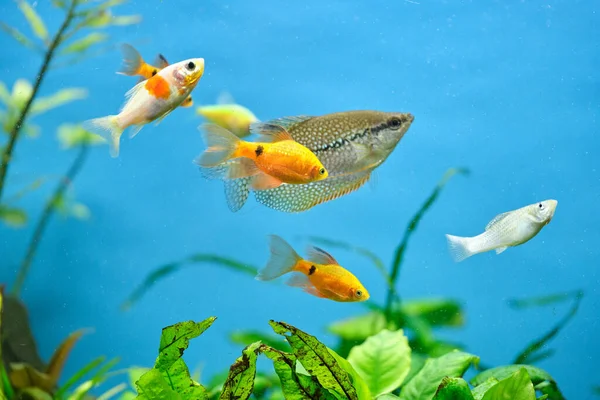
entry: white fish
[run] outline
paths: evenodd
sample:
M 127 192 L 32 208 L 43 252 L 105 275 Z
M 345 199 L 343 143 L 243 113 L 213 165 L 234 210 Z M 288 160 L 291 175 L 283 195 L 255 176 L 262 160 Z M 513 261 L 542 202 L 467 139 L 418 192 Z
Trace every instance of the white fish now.
M 483 234 L 472 237 L 460 237 L 446 234 L 450 253 L 455 262 L 459 262 L 475 254 L 495 250 L 498 255 L 510 247 L 518 246 L 528 241 L 538 234 L 544 226 L 550 222 L 554 215 L 558 202 L 554 199 L 549 199 L 498 215 L 488 223 Z
M 127 101 L 118 115 L 111 115 L 86 121 L 83 127 L 101 135 L 109 141 L 110 147 L 110 153 L 112 157 L 118 157 L 120 138 L 126 128 L 133 126 L 130 134 L 130 138 L 134 137 L 144 125 L 154 121 L 160 122 L 163 118 L 180 105 L 190 94 L 204 73 L 204 58 L 194 58 L 169 65 L 150 78 L 139 83 L 126 93 Z

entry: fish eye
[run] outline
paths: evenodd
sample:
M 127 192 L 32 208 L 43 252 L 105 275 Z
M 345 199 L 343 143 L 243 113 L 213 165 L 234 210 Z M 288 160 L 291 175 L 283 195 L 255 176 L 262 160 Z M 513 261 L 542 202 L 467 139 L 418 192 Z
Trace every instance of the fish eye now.
M 396 117 L 394 117 L 390 119 L 389 124 L 390 128 L 394 129 L 398 129 L 401 127 L 402 123 L 401 119 Z
M 357 290 L 356 292 L 356 296 L 358 297 L 362 297 L 363 293 L 361 290 Z
M 319 171 L 320 176 L 321 175 L 324 175 L 326 171 L 325 172 L 325 168 L 321 168 Z
M 540 210 L 544 208 L 543 204 L 542 203 L 538 203 L 540 204 L 538 205 Z
M 186 66 L 188 70 L 193 71 L 195 68 L 195 64 L 193 62 L 189 62 Z

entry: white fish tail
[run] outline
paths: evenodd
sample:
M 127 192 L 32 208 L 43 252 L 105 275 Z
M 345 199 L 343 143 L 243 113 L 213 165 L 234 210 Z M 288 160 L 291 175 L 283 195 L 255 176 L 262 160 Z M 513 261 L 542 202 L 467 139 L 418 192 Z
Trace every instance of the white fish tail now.
M 139 53 L 135 48 L 128 44 L 123 44 L 120 46 L 123 58 L 121 69 L 116 73 L 130 76 L 137 75 L 144 61 Z
M 460 262 L 476 253 L 469 248 L 470 238 L 464 237 L 460 237 L 446 234 L 447 241 L 450 254 L 452 258 L 455 262 Z
M 194 161 L 201 166 L 206 167 L 212 167 L 224 163 L 232 157 L 240 142 L 239 138 L 229 131 L 215 124 L 203 124 L 201 127 L 203 138 L 208 149 Z
M 257 280 L 271 280 L 293 271 L 296 264 L 301 258 L 287 242 L 280 237 L 275 235 L 270 235 L 270 246 L 271 256 L 265 268 L 260 271 L 256 277 Z
M 124 130 L 119 123 L 117 115 L 111 115 L 107 116 L 86 121 L 82 124 L 84 128 L 103 137 L 109 142 L 110 148 L 110 155 L 114 158 L 118 157 L 119 153 L 120 138 Z

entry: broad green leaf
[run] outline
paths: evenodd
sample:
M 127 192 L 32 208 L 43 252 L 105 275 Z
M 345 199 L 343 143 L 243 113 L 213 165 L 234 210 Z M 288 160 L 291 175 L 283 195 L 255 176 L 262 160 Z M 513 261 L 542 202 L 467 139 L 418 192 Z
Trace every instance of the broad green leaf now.
M 112 14 L 110 8 L 105 10 L 101 10 L 89 16 L 86 21 L 85 25 L 89 27 L 98 28 L 104 27 L 110 24 L 112 18 Z
M 404 381 L 407 382 L 411 380 L 422 368 L 425 364 L 428 358 L 427 356 L 423 354 L 417 353 L 411 349 L 411 358 L 410 369 Z
M 207 329 L 211 326 L 217 317 L 210 317 L 203 321 L 197 323 L 193 321 L 182 322 L 163 328 L 160 342 L 158 358 L 154 367 L 164 372 L 176 361 L 182 357 L 184 351 L 189 347 L 189 340 L 198 337 Z
M 338 363 L 349 375 L 352 382 L 353 387 L 356 389 L 359 400 L 371 400 L 373 396 L 367 384 L 360 374 L 356 371 L 350 362 L 342 357 L 338 354 L 332 349 L 328 348 L 328 350 L 334 357 Z
M 18 79 L 13 86 L 12 95 L 13 104 L 20 110 L 26 103 L 29 99 L 33 92 L 33 88 L 30 82 L 24 79 Z
M 260 349 L 273 363 L 275 371 L 279 378 L 282 390 L 287 400 L 307 400 L 312 399 L 335 400 L 336 398 L 327 390 L 323 388 L 314 376 L 300 375 L 296 374 L 296 358 L 293 354 L 289 354 L 264 345 Z
M 33 32 L 37 37 L 43 41 L 48 41 L 48 32 L 44 23 L 41 18 L 30 4 L 25 0 L 18 0 L 18 6 L 21 11 L 24 15 L 30 25 Z
M 27 214 L 23 210 L 11 207 L 4 205 L 0 205 L 0 220 L 2 221 L 7 225 L 14 227 L 20 227 L 24 226 L 27 222 Z
M 556 383 L 549 373 L 537 367 L 526 365 L 508 365 L 506 366 L 501 366 L 489 369 L 482 372 L 471 379 L 470 382 L 472 385 L 477 386 L 492 377 L 493 377 L 500 381 L 504 380 L 522 368 L 522 367 L 526 369 L 532 382 L 537 390 L 539 390 L 544 394 L 548 394 L 550 400 L 563 400 L 564 398 Z
M 473 388 L 472 392 L 474 399 L 475 400 L 481 400 L 486 392 L 493 386 L 497 384 L 499 382 L 498 379 L 494 378 L 495 377 L 490 377 L 485 381 L 480 384 L 474 388 Z
M 347 372 L 340 366 L 324 344 L 320 342 L 314 337 L 288 324 L 271 320 L 270 325 L 276 333 L 285 337 L 297 358 L 311 375 L 316 377 L 321 385 L 326 389 L 352 400 L 358 400 L 358 396 L 356 391 Z
M 107 39 L 108 35 L 100 32 L 92 32 L 86 36 L 73 42 L 62 50 L 60 54 L 64 54 L 81 53 L 87 51 L 90 47 L 103 41 Z
M 373 396 L 391 392 L 402 384 L 410 369 L 411 354 L 411 350 L 408 344 L 408 340 L 402 330 L 394 331 L 383 330 L 376 335 L 370 337 L 362 344 L 353 348 L 350 352 L 348 360 L 359 374 L 366 382 Z
M 431 400 L 433 397 L 439 385 L 444 377 L 461 377 L 470 366 L 479 362 L 479 357 L 475 356 L 471 354 L 458 351 L 454 351 L 441 357 L 428 359 L 422 369 L 409 381 L 404 385 L 400 393 L 400 399 L 405 400 Z
M 155 369 L 152 369 L 141 376 L 136 383 L 138 394 L 137 399 L 144 400 L 160 399 L 171 400 L 183 400 L 183 397 L 173 390 L 169 385 L 159 370 Z
M 112 17 L 111 22 L 112 25 L 120 26 L 124 26 L 136 24 L 140 23 L 142 19 L 141 15 L 129 15 L 127 16 L 116 16 Z
M 488 390 L 483 397 L 483 400 L 534 400 L 536 399 L 534 387 L 528 374 L 526 368 L 521 368 L 508 378 L 501 381 Z
M 43 113 L 53 108 L 55 108 L 73 101 L 82 99 L 87 96 L 87 90 L 80 88 L 70 88 L 68 89 L 62 89 L 50 96 L 46 97 L 37 98 L 32 105 L 30 112 L 32 116 L 38 114 Z
M 242 354 L 230 368 L 230 372 L 221 392 L 220 399 L 226 400 L 230 399 L 245 400 L 251 396 L 254 388 L 254 381 L 256 374 L 256 361 L 261 343 L 255 342 L 244 349 Z
M 388 393 L 377 397 L 376 399 L 379 400 L 396 400 L 400 399 L 399 397 L 393 394 Z
M 378 312 L 371 312 L 371 313 L 349 318 L 341 321 L 335 322 L 328 326 L 327 330 L 343 339 L 353 341 L 362 341 L 371 336 L 376 334 L 387 327 L 387 325 L 384 315 Z
M 452 326 L 456 327 L 464 325 L 464 317 L 462 313 L 461 305 L 457 301 L 450 299 L 421 299 L 402 302 L 401 310 L 404 315 L 422 318 L 432 326 Z
M 435 395 L 433 400 L 474 400 L 473 396 L 469 387 L 467 383 L 464 379 L 460 378 L 456 378 L 444 377 L 441 383 L 438 387 Z
M 191 379 L 189 370 L 183 359 L 179 357 L 167 370 L 161 371 L 164 379 L 168 382 L 170 387 L 176 392 L 181 395 L 183 399 L 206 399 L 207 397 L 205 388 Z
M 105 139 L 98 135 L 85 130 L 80 124 L 62 124 L 58 129 L 57 136 L 63 148 L 67 149 L 77 147 L 83 145 L 93 145 L 105 143 Z
M 33 50 L 37 49 L 37 45 L 17 29 L 1 21 L 0 22 L 0 29 L 6 33 L 19 43 L 25 47 Z
M 152 368 L 142 367 L 132 367 L 128 368 L 128 375 L 129 383 L 132 388 L 135 388 L 135 382 L 138 381 L 140 377 L 151 369 Z

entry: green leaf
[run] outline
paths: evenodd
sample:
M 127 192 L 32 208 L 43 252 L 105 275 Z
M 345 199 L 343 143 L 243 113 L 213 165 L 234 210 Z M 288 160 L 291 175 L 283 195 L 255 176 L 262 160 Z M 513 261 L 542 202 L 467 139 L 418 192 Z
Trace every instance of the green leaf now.
M 492 368 L 484 371 L 472 378 L 469 382 L 476 387 L 492 377 L 500 381 L 504 380 L 522 368 L 526 369 L 532 382 L 537 390 L 541 391 L 544 394 L 548 394 L 550 400 L 563 400 L 564 398 L 556 383 L 549 373 L 544 370 L 537 367 L 526 365 L 508 365 Z
M 141 376 L 139 380 L 136 383 L 138 394 L 137 399 L 144 400 L 160 399 L 171 400 L 182 400 L 183 398 L 171 388 L 159 370 L 155 369 L 152 369 Z
M 90 362 L 80 369 L 65 382 L 65 384 L 61 386 L 55 394 L 55 397 L 59 399 L 64 397 L 68 391 L 72 387 L 80 380 L 86 375 L 101 365 L 105 360 L 105 356 L 100 356 Z
M 362 344 L 353 348 L 350 352 L 348 360 L 360 375 L 366 382 L 371 393 L 375 396 L 391 392 L 402 384 L 410 369 L 411 354 L 411 350 L 408 344 L 408 340 L 401 329 L 395 332 L 384 330 L 374 336 L 370 337 Z
M 457 378 L 445 377 L 437 389 L 434 400 L 474 400 L 473 396 L 469 387 L 466 381 L 461 378 Z
M 155 364 L 155 368 L 165 371 L 182 356 L 184 351 L 189 347 L 189 340 L 199 336 L 214 323 L 217 317 L 210 317 L 203 321 L 197 323 L 193 321 L 182 322 L 163 328 L 160 343 L 158 359 Z
M 82 99 L 87 96 L 87 90 L 80 88 L 71 88 L 67 89 L 62 89 L 50 96 L 46 97 L 42 97 L 35 100 L 30 111 L 31 115 L 41 114 L 53 108 L 55 108 L 73 101 Z
M 403 387 L 400 394 L 400 399 L 405 400 L 431 400 L 433 397 L 439 385 L 444 377 L 461 377 L 470 366 L 479 362 L 479 357 L 467 353 L 454 351 L 438 358 L 428 359 L 422 369 L 409 381 Z
M 179 358 L 167 369 L 169 370 L 162 371 L 163 379 L 169 382 L 170 387 L 184 399 L 207 399 L 206 389 L 202 386 L 191 379 L 189 370 L 183 359 Z
M 103 33 L 97 32 L 92 32 L 84 37 L 73 42 L 62 50 L 59 54 L 63 54 L 81 53 L 87 51 L 91 47 L 96 44 L 103 42 L 107 39 L 108 35 Z
M 40 39 L 45 42 L 48 40 L 48 32 L 44 23 L 41 18 L 34 9 L 27 1 L 23 0 L 18 0 L 18 6 L 21 11 L 24 15 L 28 22 L 34 34 Z
M 380 400 L 395 400 L 399 399 L 399 397 L 393 394 L 386 394 L 379 396 L 375 399 Z
M 534 400 L 536 399 L 534 387 L 528 374 L 526 368 L 521 368 L 508 378 L 501 381 L 489 389 L 484 395 L 483 400 Z
M 386 328 L 387 324 L 384 315 L 378 312 L 370 312 L 370 313 L 346 319 L 341 321 L 335 322 L 328 326 L 327 330 L 332 333 L 345 340 L 354 341 L 362 341 L 371 336 L 376 334 Z
M 370 390 L 368 385 L 359 373 L 355 370 L 353 366 L 350 362 L 339 355 L 333 349 L 327 348 L 328 350 L 334 357 L 340 366 L 349 374 L 353 387 L 356 389 L 359 400 L 371 400 L 373 397 Z
M 14 227 L 20 227 L 24 226 L 27 222 L 27 216 L 26 212 L 20 209 L 15 208 L 4 205 L 0 205 L 0 220 L 4 222 L 6 225 Z
M 126 26 L 140 23 L 142 19 L 141 15 L 130 15 L 126 16 L 115 16 L 111 19 L 111 23 L 112 25 L 121 26 Z
M 30 82 L 24 79 L 18 79 L 13 86 L 12 95 L 12 101 L 16 108 L 20 110 L 27 102 L 31 96 L 33 92 L 33 88 Z
M 0 22 L 0 29 L 6 33 L 19 43 L 25 47 L 34 50 L 38 49 L 37 45 L 21 32 L 15 28 L 1 21 Z
M 474 400 L 481 400 L 486 392 L 493 386 L 499 382 L 498 379 L 494 378 L 495 377 L 490 377 L 472 390 L 472 395 L 473 393 Z
M 520 299 L 509 299 L 508 304 L 511 308 L 518 309 L 522 309 L 534 307 L 539 307 L 561 303 L 583 296 L 583 290 L 576 290 L 578 291 L 564 292 L 547 295 L 526 298 Z
M 256 277 L 258 269 L 230 258 L 223 257 L 212 254 L 196 254 L 182 261 L 176 262 L 161 266 L 150 273 L 139 287 L 135 289 L 129 297 L 120 307 L 125 310 L 130 308 L 153 286 L 159 281 L 172 274 L 179 271 L 182 267 L 195 264 L 215 264 L 238 271 L 246 273 Z
M 62 124 L 58 129 L 57 136 L 63 148 L 67 149 L 81 146 L 82 145 L 93 145 L 105 143 L 105 139 L 98 135 L 85 130 L 80 124 Z
M 406 301 L 402 303 L 401 312 L 405 315 L 422 318 L 432 326 L 449 326 L 458 327 L 464 325 L 464 317 L 462 313 L 461 305 L 455 300 L 441 298 L 443 299 L 423 299 Z
M 244 349 L 242 354 L 230 368 L 230 372 L 221 392 L 220 399 L 226 400 L 230 399 L 245 400 L 251 396 L 254 388 L 254 381 L 256 374 L 256 361 L 259 350 L 260 342 L 255 342 Z
M 132 367 L 128 368 L 128 375 L 129 383 L 132 388 L 135 388 L 135 382 L 139 380 L 140 377 L 151 369 L 152 368 L 143 367 L 139 367 L 135 366 L 137 367 Z
M 279 378 L 284 395 L 287 400 L 307 400 L 312 399 L 335 400 L 336 398 L 327 390 L 323 388 L 314 376 L 300 375 L 296 374 L 296 368 L 297 360 L 295 356 L 278 350 L 268 346 L 262 345 L 261 350 L 267 357 L 273 361 L 275 371 Z
M 86 20 L 85 25 L 89 27 L 97 28 L 101 28 L 106 26 L 110 24 L 113 17 L 110 9 L 105 10 L 101 10 L 97 12 L 90 15 Z
M 270 325 L 276 333 L 285 337 L 297 358 L 311 375 L 316 377 L 321 385 L 326 389 L 339 394 L 350 400 L 358 400 L 358 396 L 356 391 L 347 372 L 340 366 L 324 344 L 320 342 L 314 337 L 288 324 L 271 320 Z

